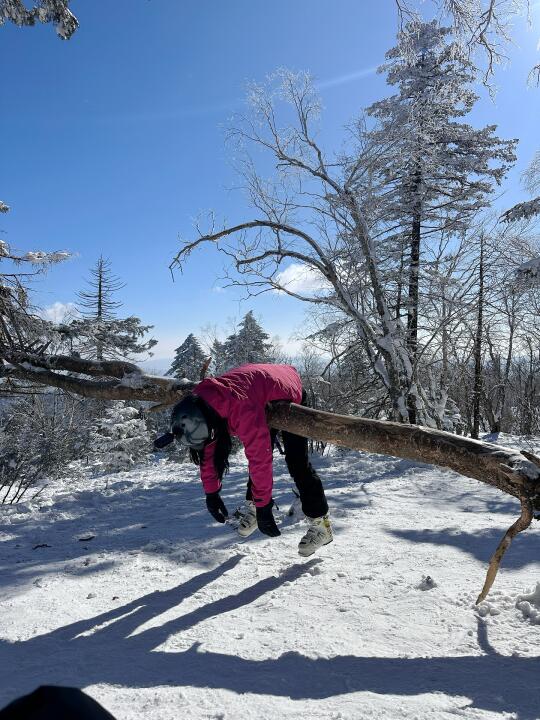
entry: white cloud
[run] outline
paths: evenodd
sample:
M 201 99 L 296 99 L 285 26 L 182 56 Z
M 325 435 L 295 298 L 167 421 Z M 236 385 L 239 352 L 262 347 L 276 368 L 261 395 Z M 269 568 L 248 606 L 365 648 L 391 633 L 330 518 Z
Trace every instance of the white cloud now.
M 315 83 L 315 87 L 319 90 L 334 87 L 352 82 L 374 74 L 377 72 L 377 67 L 372 67 L 366 68 L 351 73 L 345 74 Z
M 44 319 L 57 324 L 73 318 L 79 314 L 75 304 L 70 302 L 64 303 L 57 301 L 55 303 L 41 310 L 40 315 Z
M 330 286 L 324 277 L 316 270 L 300 263 L 293 263 L 282 272 L 277 274 L 276 279 L 279 284 L 291 292 L 302 294 L 312 294 L 322 290 L 327 290 Z

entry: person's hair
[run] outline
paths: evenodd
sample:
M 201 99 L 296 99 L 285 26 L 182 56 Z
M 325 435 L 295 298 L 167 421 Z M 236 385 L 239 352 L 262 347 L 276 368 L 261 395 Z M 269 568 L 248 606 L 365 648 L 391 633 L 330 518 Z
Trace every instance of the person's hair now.
M 232 448 L 232 441 L 228 429 L 226 420 L 219 415 L 212 407 L 201 398 L 194 395 L 196 402 L 204 417 L 209 429 L 211 437 L 213 432 L 213 434 L 216 445 L 213 456 L 214 465 L 220 481 L 229 470 L 229 458 Z M 190 449 L 190 455 L 192 462 L 200 466 L 203 460 L 204 454 L 204 448 L 201 450 Z

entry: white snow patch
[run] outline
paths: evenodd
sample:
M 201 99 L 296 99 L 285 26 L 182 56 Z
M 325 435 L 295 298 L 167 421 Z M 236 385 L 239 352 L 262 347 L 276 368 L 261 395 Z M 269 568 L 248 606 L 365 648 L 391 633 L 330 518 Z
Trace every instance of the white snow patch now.
M 516 602 L 516 607 L 520 610 L 525 618 L 529 619 L 532 623 L 540 625 L 540 581 L 536 586 L 535 590 L 528 594 L 519 595 Z
M 540 704 L 538 640 L 515 607 L 517 594 L 540 574 L 540 529 L 537 523 L 513 542 L 487 601 L 476 609 L 474 603 L 485 574 L 487 559 L 516 515 L 516 501 L 490 487 L 445 470 L 399 459 L 331 448 L 327 456 L 313 458 L 326 488 L 336 540 L 310 559 L 299 558 L 296 546 L 305 529 L 300 513 L 282 517 L 280 538 L 268 539 L 257 532 L 244 541 L 208 516 L 196 466 L 160 459 L 97 478 L 78 470 L 69 480 L 51 482 L 34 502 L 0 509 L 0 601 L 3 615 L 0 630 L 0 706 L 43 683 L 80 686 L 121 720 L 165 720 L 243 717 L 247 720 L 320 718 L 326 720 L 455 718 L 501 720 L 537 717 Z M 222 495 L 230 513 L 244 500 L 248 464 L 241 452 L 232 458 L 230 473 L 224 479 Z M 284 459 L 276 454 L 274 497 L 285 510 L 294 499 Z M 537 612 L 539 591 L 517 598 Z

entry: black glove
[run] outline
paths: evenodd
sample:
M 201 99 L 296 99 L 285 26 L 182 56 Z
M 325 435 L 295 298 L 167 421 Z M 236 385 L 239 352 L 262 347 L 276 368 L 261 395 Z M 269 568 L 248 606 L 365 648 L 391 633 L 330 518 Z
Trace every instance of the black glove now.
M 158 450 L 163 448 L 167 446 L 174 441 L 174 435 L 170 432 L 161 436 L 154 440 L 154 449 Z
M 228 516 L 228 511 L 223 501 L 220 496 L 219 491 L 206 494 L 206 505 L 209 512 L 217 522 L 224 524 Z
M 272 509 L 274 502 L 272 499 L 268 504 L 262 507 L 257 507 L 256 512 L 257 524 L 260 531 L 264 534 L 270 537 L 276 537 L 282 534 L 281 533 L 276 524 L 273 516 Z

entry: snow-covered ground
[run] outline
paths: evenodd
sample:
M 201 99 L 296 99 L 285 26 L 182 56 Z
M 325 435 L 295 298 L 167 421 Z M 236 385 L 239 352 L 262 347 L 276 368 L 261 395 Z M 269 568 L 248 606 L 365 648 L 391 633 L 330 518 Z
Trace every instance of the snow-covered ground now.
M 267 539 L 258 533 L 241 542 L 229 527 L 215 525 L 206 510 L 195 466 L 159 460 L 135 470 L 95 479 L 79 478 L 45 490 L 33 503 L 0 509 L 1 624 L 0 629 L 0 706 L 44 682 L 81 687 L 119 718 L 257 720 L 299 718 L 355 720 L 359 718 L 517 718 L 531 720 L 540 717 L 540 594 L 515 606 L 520 594 L 531 593 L 540 579 L 540 524 L 518 537 L 507 554 L 488 603 L 476 609 L 473 603 L 482 585 L 488 558 L 519 511 L 512 498 L 446 470 L 381 456 L 337 452 L 316 461 L 328 492 L 336 540 L 311 559 L 299 558 L 296 547 L 304 527 L 300 518 L 283 515 L 281 538 Z M 246 479 L 246 464 L 241 453 L 234 461 L 222 495 L 231 511 L 240 503 Z M 275 458 L 276 499 L 284 510 L 293 498 L 284 462 Z

